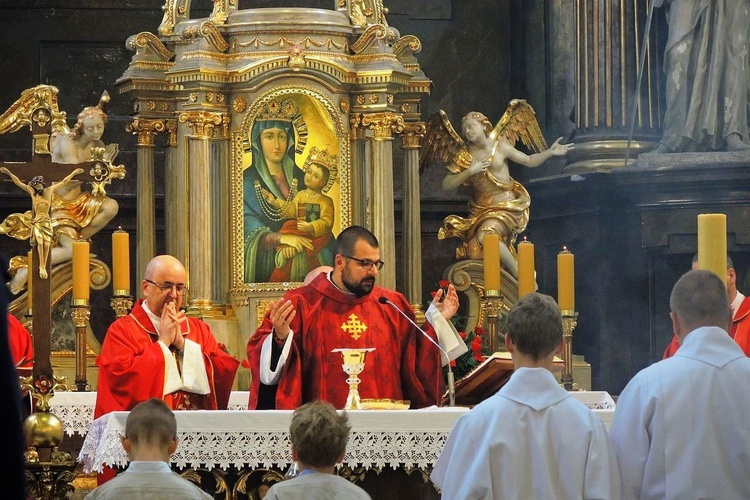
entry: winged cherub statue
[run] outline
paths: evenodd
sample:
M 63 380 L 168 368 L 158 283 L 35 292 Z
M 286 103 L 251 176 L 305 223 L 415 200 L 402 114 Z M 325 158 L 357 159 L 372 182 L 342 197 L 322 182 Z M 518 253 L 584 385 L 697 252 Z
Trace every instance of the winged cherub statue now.
M 444 164 L 448 172 L 442 183 L 443 189 L 452 190 L 464 185 L 471 188 L 468 218 L 452 215 L 446 217 L 437 238 L 459 237 L 463 243 L 456 251 L 457 260 L 482 258 L 484 234 L 497 233 L 500 237 L 500 252 L 502 265 L 516 278 L 518 273 L 514 246 L 517 235 L 524 231 L 529 219 L 530 196 L 523 186 L 509 176 L 508 160 L 527 167 L 537 167 L 553 156 L 562 156 L 574 148 L 574 144 L 561 144 L 562 136 L 548 148 L 535 117 L 534 109 L 524 100 L 515 98 L 510 103 L 503 116 L 494 128 L 486 116 L 478 112 L 471 112 L 462 118 L 461 127 L 465 142 L 455 131 L 442 109 L 428 120 L 426 139 L 420 163 L 422 169 L 436 162 Z M 513 147 L 519 139 L 536 154 L 527 155 Z

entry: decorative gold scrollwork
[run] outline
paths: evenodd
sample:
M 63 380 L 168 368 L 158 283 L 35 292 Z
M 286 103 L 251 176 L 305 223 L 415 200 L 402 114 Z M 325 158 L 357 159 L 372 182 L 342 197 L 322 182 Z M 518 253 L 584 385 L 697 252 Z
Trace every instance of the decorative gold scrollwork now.
M 92 189 L 92 195 L 106 195 L 106 191 L 105 186 L 111 183 L 115 179 L 124 179 L 126 174 L 125 166 L 122 164 L 116 166 L 111 163 L 112 158 L 111 153 L 107 151 L 107 148 L 99 147 L 95 147 L 91 149 L 93 163 L 89 173 L 93 179 L 91 183 Z
M 149 48 L 162 59 L 165 61 L 170 61 L 175 55 L 175 53 L 169 50 L 161 41 L 157 36 L 149 32 L 142 32 L 128 38 L 126 42 L 126 47 L 130 50 L 139 53 L 144 49 Z
M 388 30 L 385 25 L 375 24 L 367 27 L 367 28 L 362 34 L 356 42 L 352 45 L 351 49 L 355 54 L 359 54 L 372 45 L 374 41 L 386 39 L 388 35 Z
M 215 127 L 221 124 L 223 120 L 221 113 L 198 110 L 199 111 L 190 111 L 184 112 L 179 115 L 179 122 L 188 124 L 194 136 L 201 138 L 210 138 L 213 136 Z
M 387 140 L 392 138 L 393 133 L 399 134 L 403 131 L 404 125 L 403 117 L 394 113 L 388 112 L 383 113 L 375 113 L 362 115 L 361 123 L 363 127 L 369 128 L 374 131 L 375 140 Z
M 423 122 L 410 122 L 405 124 L 401 134 L 402 140 L 402 149 L 419 149 L 422 138 L 424 138 L 426 131 L 426 124 Z

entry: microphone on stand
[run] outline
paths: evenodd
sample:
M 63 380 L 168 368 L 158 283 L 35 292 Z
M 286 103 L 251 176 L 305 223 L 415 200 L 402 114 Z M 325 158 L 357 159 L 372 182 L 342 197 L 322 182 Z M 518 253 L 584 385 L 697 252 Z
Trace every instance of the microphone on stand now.
M 450 359 L 447 352 L 434 340 L 400 308 L 386 297 L 384 296 L 380 296 L 377 301 L 382 304 L 389 304 L 405 318 L 425 337 L 441 351 L 449 361 L 447 365 L 448 372 L 447 376 L 449 401 L 449 406 L 455 406 L 455 381 L 453 372 L 450 363 Z

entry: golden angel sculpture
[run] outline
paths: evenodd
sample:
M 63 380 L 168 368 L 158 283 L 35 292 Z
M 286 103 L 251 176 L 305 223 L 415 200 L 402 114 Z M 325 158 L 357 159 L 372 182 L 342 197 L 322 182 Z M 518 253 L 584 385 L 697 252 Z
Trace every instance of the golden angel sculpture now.
M 500 237 L 500 250 L 502 265 L 516 278 L 518 274 L 514 245 L 517 235 L 524 231 L 529 219 L 530 196 L 524 187 L 509 175 L 508 160 L 527 167 L 537 167 L 551 157 L 564 155 L 573 148 L 573 144 L 561 144 L 562 136 L 548 149 L 535 117 L 534 109 L 524 100 L 513 99 L 494 129 L 486 116 L 478 112 L 471 112 L 462 118 L 461 127 L 465 142 L 455 131 L 442 109 L 428 120 L 425 144 L 420 161 L 422 170 L 434 163 L 442 163 L 448 172 L 442 184 L 444 190 L 453 190 L 463 185 L 471 188 L 468 218 L 452 215 L 446 217 L 437 238 L 459 237 L 463 243 L 456 251 L 457 260 L 482 258 L 484 235 L 496 232 Z M 514 148 L 518 140 L 536 153 L 528 155 Z
M 52 267 L 71 260 L 73 242 L 78 239 L 88 239 L 104 227 L 118 212 L 118 203 L 107 195 L 103 187 L 116 178 L 124 178 L 125 170 L 124 165 L 114 166 L 112 162 L 118 154 L 117 144 L 105 145 L 101 139 L 108 118 L 103 106 L 110 100 L 106 90 L 97 105 L 85 107 L 77 117 L 77 124 L 70 130 L 65 123 L 65 114 L 57 109 L 57 88 L 46 85 L 41 85 L 24 92 L 11 108 L 0 116 L 0 133 L 15 131 L 32 119 L 38 121 L 41 112 L 53 117 L 49 145 L 49 153 L 53 162 L 63 164 L 81 164 L 94 161 L 98 168 L 91 171 L 93 178 L 90 191 L 82 189 L 82 181 L 70 178 L 46 188 L 37 182 L 27 185 L 12 176 L 13 181 L 32 196 L 33 200 L 44 200 L 47 205 L 34 203 L 33 211 L 22 214 L 12 214 L 0 224 L 0 233 L 19 239 L 29 239 L 29 230 L 38 231 L 37 243 L 43 242 L 43 261 L 48 257 Z M 8 285 L 13 295 L 22 292 L 26 285 L 28 271 L 24 256 L 12 258 L 10 271 L 15 273 Z M 36 220 L 44 215 L 44 224 Z M 40 188 L 45 189 L 43 197 Z M 44 205 L 43 211 L 38 208 Z

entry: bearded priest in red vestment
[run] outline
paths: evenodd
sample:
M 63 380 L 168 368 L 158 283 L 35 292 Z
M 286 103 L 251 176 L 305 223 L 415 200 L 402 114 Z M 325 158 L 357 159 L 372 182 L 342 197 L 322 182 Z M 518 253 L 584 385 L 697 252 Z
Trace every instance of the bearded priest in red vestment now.
M 412 409 L 439 404 L 443 390 L 441 363 L 446 364 L 466 351 L 466 346 L 449 320 L 458 309 L 458 296 L 452 284 L 444 295 L 442 290 L 438 292 L 426 314 L 427 320 L 423 328 L 429 337 L 440 344 L 448 354 L 448 359 L 405 318 L 389 304 L 380 303 L 379 298 L 384 297 L 407 314 L 413 320 L 414 314 L 407 299 L 399 293 L 376 286 L 376 277 L 383 264 L 375 235 L 363 227 L 353 226 L 341 232 L 334 246 L 334 267 L 330 274 L 321 274 L 309 284 L 286 293 L 283 299 L 271 304 L 262 325 L 249 340 L 247 349 L 252 375 L 249 409 L 294 409 L 304 403 L 320 399 L 328 401 L 339 409 L 345 405 L 349 390 L 340 354 L 331 350 L 342 348 L 375 348 L 367 356 L 358 389 L 361 398 L 410 400 Z
M 187 317 L 181 309 L 186 288 L 186 270 L 179 260 L 169 255 L 162 255 L 151 260 L 147 266 L 141 286 L 145 297 L 137 302 L 128 316 L 117 319 L 108 330 L 97 362 L 100 369 L 95 414 L 96 418 L 113 411 L 128 411 L 140 402 L 156 397 L 162 399 L 174 410 L 209 409 L 226 409 L 239 361 L 220 349 L 207 324 L 195 318 Z

